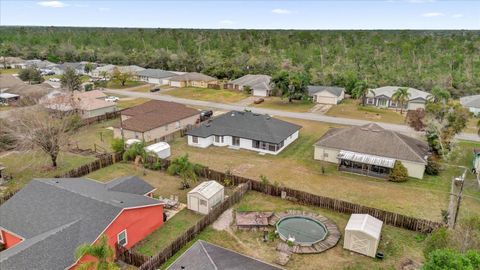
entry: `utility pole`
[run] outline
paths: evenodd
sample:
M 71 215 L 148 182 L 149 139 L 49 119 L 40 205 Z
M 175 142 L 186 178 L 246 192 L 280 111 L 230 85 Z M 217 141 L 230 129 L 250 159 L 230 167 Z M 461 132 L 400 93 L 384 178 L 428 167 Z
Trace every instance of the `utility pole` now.
M 448 227 L 452 229 L 454 229 L 458 218 L 458 214 L 460 209 L 460 205 L 463 197 L 463 191 L 466 173 L 467 172 L 467 168 L 465 168 L 464 173 L 460 176 L 453 179 L 452 178 L 452 183 L 450 195 L 450 201 L 448 211 Z

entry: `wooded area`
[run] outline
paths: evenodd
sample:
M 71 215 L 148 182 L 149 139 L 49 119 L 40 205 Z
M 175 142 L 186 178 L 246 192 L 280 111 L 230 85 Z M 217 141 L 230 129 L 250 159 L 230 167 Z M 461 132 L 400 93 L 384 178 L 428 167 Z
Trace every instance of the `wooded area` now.
M 449 89 L 454 97 L 466 94 L 480 93 L 480 31 L 347 31 L 241 30 L 148 29 L 118 28 L 27 27 L 0 27 L 0 55 L 17 56 L 27 59 L 40 58 L 55 62 L 85 60 L 123 65 L 136 64 L 145 67 L 184 71 L 197 71 L 221 78 L 236 78 L 248 73 L 273 75 L 282 69 L 293 71 L 306 71 L 311 77 L 311 83 L 344 86 L 350 91 L 357 80 L 366 80 L 370 86 L 397 85 L 429 90 L 436 86 Z

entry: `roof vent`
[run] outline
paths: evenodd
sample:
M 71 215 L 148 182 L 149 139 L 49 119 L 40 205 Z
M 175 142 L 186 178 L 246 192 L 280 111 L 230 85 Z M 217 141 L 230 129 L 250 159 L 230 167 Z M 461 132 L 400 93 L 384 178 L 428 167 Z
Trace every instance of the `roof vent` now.
M 235 116 L 235 112 L 232 112 L 231 115 L 232 117 Z

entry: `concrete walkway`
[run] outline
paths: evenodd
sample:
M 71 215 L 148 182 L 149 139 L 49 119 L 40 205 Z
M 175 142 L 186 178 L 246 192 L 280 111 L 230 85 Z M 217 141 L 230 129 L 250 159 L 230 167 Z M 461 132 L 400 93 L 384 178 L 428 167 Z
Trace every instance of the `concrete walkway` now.
M 200 106 L 229 111 L 232 110 L 242 111 L 246 109 L 259 114 L 268 114 L 273 116 L 277 116 L 307 120 L 323 122 L 342 125 L 362 125 L 372 122 L 370 121 L 321 115 L 316 113 L 302 113 L 277 110 L 252 107 L 248 106 L 243 106 L 232 104 L 228 104 L 180 98 L 166 95 L 146 93 L 126 91 L 127 90 L 103 90 L 111 95 L 116 93 L 121 95 L 142 98 L 175 102 L 192 106 Z M 416 132 L 411 128 L 405 125 L 391 124 L 389 123 L 375 122 L 379 125 L 386 129 L 409 134 L 421 134 L 420 132 Z M 456 136 L 457 139 L 475 141 L 480 142 L 480 138 L 477 134 L 469 133 L 462 133 Z

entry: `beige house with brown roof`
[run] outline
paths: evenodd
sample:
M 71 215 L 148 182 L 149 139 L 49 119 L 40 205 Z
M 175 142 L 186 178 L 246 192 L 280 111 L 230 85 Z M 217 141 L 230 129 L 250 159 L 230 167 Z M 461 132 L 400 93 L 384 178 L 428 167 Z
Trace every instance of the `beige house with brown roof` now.
M 384 179 L 388 176 L 396 161 L 400 161 L 407 169 L 410 177 L 422 179 L 424 174 L 429 148 L 426 143 L 417 139 L 393 131 L 387 130 L 374 123 L 365 125 L 346 128 L 332 128 L 315 143 L 314 159 L 330 162 L 338 164 L 338 170 L 365 175 Z
M 181 104 L 157 100 L 152 100 L 140 105 L 122 111 L 121 116 L 121 124 L 114 128 L 114 138 L 122 138 L 122 131 L 124 140 L 133 139 L 139 139 L 148 142 L 161 140 L 166 136 L 195 124 L 199 121 L 199 111 Z
M 183 87 L 192 87 L 207 88 L 209 83 L 210 84 L 216 84 L 219 82 L 216 78 L 203 74 L 195 72 L 192 72 L 184 74 L 175 76 L 170 78 L 169 81 L 170 86 L 182 88 Z

